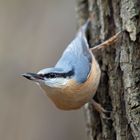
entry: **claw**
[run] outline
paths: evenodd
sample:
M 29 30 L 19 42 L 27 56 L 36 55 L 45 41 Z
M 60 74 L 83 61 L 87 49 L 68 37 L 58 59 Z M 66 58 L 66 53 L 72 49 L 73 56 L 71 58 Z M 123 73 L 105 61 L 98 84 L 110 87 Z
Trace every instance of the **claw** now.
M 105 112 L 102 112 L 100 113 L 103 119 L 110 120 L 111 120 L 111 113 L 112 111 L 105 110 Z
M 92 103 L 97 112 L 99 112 L 103 119 L 111 120 L 109 119 L 111 119 L 111 115 L 110 117 L 112 111 L 104 109 L 102 106 L 93 99 L 92 98 Z

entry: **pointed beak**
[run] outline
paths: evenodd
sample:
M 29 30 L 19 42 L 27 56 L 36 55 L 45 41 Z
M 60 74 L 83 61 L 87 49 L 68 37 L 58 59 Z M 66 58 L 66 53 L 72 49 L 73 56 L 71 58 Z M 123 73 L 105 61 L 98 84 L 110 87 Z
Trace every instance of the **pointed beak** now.
M 43 76 L 33 73 L 25 73 L 21 75 L 29 80 L 37 81 L 40 80 L 44 80 Z

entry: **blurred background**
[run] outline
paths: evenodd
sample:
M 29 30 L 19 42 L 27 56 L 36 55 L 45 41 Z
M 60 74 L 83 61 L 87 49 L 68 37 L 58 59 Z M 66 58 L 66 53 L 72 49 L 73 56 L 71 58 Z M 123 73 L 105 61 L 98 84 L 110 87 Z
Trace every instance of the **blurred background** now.
M 37 85 L 21 77 L 20 74 L 27 72 L 36 72 L 41 69 L 46 67 L 50 67 L 54 65 L 60 57 L 62 53 L 65 48 L 75 36 L 76 31 L 75 4 L 74 0 L 12 0 L 0 0 L 0 140 L 85 140 L 84 117 L 83 110 L 69 111 L 62 111 L 56 108 L 52 102 L 48 98 L 40 89 Z

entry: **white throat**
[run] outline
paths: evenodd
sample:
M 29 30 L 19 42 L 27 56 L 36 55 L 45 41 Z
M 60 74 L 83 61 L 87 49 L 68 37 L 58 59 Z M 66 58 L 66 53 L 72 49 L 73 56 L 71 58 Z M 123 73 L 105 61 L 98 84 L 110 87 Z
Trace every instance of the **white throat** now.
M 69 78 L 62 78 L 58 77 L 60 78 L 48 78 L 50 79 L 46 78 L 45 79 L 44 84 L 47 86 L 51 87 L 60 88 L 66 85 L 69 80 Z

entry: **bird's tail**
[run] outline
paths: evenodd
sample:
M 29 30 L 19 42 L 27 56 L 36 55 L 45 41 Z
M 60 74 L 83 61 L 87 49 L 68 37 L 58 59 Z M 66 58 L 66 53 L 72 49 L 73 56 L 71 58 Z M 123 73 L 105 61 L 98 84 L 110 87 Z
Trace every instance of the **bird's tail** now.
M 121 31 L 117 33 L 113 36 L 107 40 L 100 44 L 92 48 L 90 48 L 91 51 L 95 51 L 100 49 L 105 48 L 113 44 L 118 41 L 118 40 L 120 37 L 120 35 L 124 32 L 122 31 Z M 88 19 L 85 23 L 79 30 L 78 35 L 82 35 L 82 36 L 85 40 L 85 41 L 88 45 L 86 33 L 88 29 L 89 25 L 91 22 L 91 18 L 88 18 Z
M 77 36 L 85 36 L 86 38 L 86 35 L 89 25 L 91 21 L 90 17 L 88 20 L 87 18 L 87 20 L 80 28 L 78 32 Z

